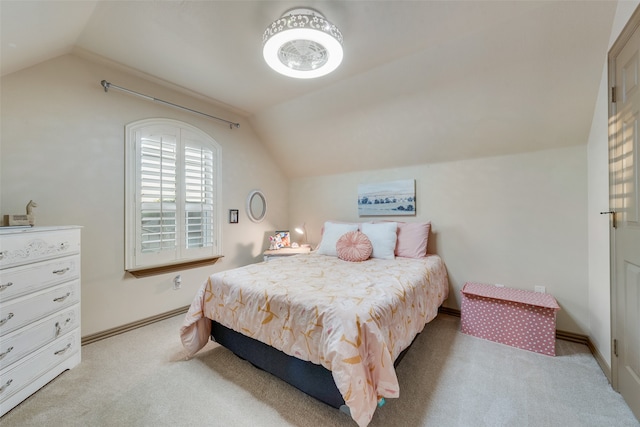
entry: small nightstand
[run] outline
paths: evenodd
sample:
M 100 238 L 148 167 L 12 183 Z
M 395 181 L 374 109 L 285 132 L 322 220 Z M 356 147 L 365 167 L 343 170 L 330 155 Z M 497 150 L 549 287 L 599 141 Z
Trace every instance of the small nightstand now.
M 275 250 L 265 250 L 263 254 L 264 260 L 265 262 L 272 258 L 279 257 L 283 257 L 301 254 L 310 254 L 310 247 L 299 247 L 297 248 L 283 248 Z

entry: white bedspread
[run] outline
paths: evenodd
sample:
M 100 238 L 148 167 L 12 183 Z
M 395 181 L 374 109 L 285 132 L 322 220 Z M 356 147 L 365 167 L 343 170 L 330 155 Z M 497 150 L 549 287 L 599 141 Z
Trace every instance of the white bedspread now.
M 398 258 L 394 260 L 371 259 L 359 263 L 347 262 L 334 257 L 313 254 L 277 258 L 264 262 L 213 274 L 203 283 L 188 312 L 181 330 L 181 339 L 189 355 L 193 355 L 208 342 L 211 326 L 209 318 L 243 334 L 268 344 L 292 356 L 321 365 L 332 371 L 334 380 L 356 422 L 362 427 L 370 422 L 380 397 L 394 398 L 399 396 L 399 387 L 393 363 L 399 354 L 437 313 L 437 309 L 448 296 L 448 280 L 445 266 L 439 256 L 431 255 L 422 259 Z

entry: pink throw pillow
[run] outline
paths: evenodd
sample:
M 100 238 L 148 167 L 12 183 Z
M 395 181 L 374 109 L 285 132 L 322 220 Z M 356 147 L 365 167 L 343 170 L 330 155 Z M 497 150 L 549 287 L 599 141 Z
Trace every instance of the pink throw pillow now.
M 407 223 L 398 222 L 398 233 L 395 251 L 395 255 L 400 257 L 415 258 L 422 258 L 426 256 L 429 235 L 431 226 L 431 222 L 421 223 L 417 223 L 405 222 Z
M 371 256 L 373 248 L 371 242 L 365 234 L 359 231 L 351 231 L 342 235 L 338 240 L 336 244 L 336 251 L 339 258 L 346 261 L 355 262 L 359 262 L 367 260 Z

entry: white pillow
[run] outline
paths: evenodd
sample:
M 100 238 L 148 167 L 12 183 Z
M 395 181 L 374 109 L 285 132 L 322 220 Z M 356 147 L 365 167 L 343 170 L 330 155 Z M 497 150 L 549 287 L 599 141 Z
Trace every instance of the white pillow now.
M 363 223 L 361 226 L 361 231 L 368 237 L 371 242 L 373 249 L 371 257 L 374 258 L 391 259 L 395 259 L 395 249 L 397 237 L 397 222 L 386 222 L 384 223 Z
M 337 257 L 336 245 L 339 238 L 344 234 L 351 231 L 358 231 L 358 224 L 349 224 L 325 222 L 322 240 L 317 251 L 318 254 L 322 254 Z

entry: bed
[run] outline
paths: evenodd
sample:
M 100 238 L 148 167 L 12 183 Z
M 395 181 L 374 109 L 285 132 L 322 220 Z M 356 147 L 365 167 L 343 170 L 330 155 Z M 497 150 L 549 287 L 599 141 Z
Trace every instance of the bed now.
M 399 397 L 399 384 L 395 373 L 394 364 L 428 322 L 435 318 L 438 308 L 448 296 L 448 280 L 445 265 L 439 256 L 423 254 L 419 257 L 372 257 L 362 262 L 349 262 L 322 250 L 322 242 L 318 251 L 310 254 L 276 258 L 268 261 L 212 274 L 203 283 L 190 306 L 181 330 L 181 340 L 190 357 L 207 343 L 211 336 L 223 345 L 265 370 L 285 371 L 274 373 L 306 392 L 336 407 L 344 405 L 359 426 L 367 426 L 382 399 Z M 285 369 L 280 357 L 280 352 L 289 358 Z M 251 339 L 237 342 L 238 334 Z M 321 380 L 307 381 L 309 375 Z M 272 357 L 278 358 L 274 364 Z

